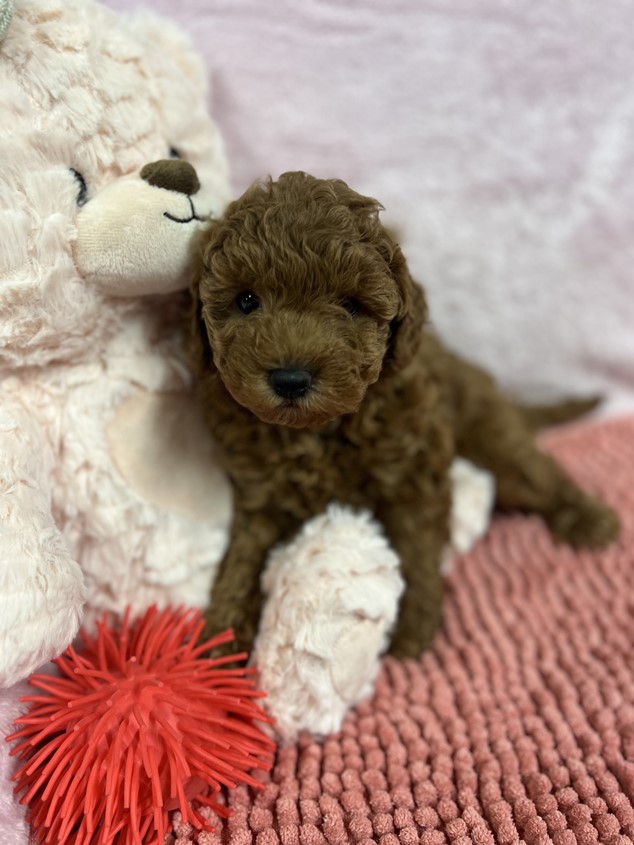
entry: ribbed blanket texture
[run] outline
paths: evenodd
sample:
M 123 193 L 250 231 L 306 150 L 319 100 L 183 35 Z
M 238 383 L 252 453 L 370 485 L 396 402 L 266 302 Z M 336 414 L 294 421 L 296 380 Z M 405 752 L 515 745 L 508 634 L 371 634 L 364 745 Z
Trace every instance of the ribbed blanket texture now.
M 497 516 L 487 538 L 455 564 L 446 599 L 443 628 L 432 650 L 418 662 L 386 659 L 373 698 L 349 715 L 341 733 L 318 743 L 305 736 L 297 745 L 283 748 L 261 794 L 239 787 L 228 799 L 236 814 L 215 833 L 198 835 L 198 845 L 342 845 L 348 843 L 391 845 L 495 845 L 593 845 L 631 845 L 634 836 L 634 417 L 590 426 L 581 424 L 549 435 L 545 442 L 578 480 L 606 497 L 620 512 L 624 524 L 620 542 L 600 553 L 576 552 L 553 541 L 538 517 Z M 196 840 L 187 826 L 176 825 L 175 845 L 187 845 Z

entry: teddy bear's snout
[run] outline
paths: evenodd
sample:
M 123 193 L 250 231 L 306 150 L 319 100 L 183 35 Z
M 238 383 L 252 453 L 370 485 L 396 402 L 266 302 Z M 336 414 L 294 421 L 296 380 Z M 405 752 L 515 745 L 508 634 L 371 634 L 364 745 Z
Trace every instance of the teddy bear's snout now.
M 192 165 L 186 161 L 169 159 L 156 161 L 145 165 L 140 172 L 141 178 L 149 184 L 166 190 L 175 191 L 190 196 L 198 192 L 200 184 L 196 171 Z
M 75 263 L 83 279 L 96 285 L 106 294 L 126 297 L 175 291 L 186 287 L 190 256 L 191 239 L 205 218 L 195 209 L 193 196 L 201 187 L 196 171 L 190 163 L 180 160 L 160 160 L 145 165 L 141 170 L 110 182 L 77 212 L 77 234 L 73 248 Z M 204 204 L 199 195 L 195 201 Z

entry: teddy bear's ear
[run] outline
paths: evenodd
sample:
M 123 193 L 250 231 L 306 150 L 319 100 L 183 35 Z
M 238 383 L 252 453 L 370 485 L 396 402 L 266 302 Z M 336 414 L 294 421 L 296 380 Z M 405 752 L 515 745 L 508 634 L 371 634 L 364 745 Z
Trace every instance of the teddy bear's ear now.
M 393 373 L 404 368 L 413 359 L 421 342 L 423 329 L 428 314 L 426 300 L 422 289 L 411 277 L 407 263 L 399 246 L 394 243 L 394 250 L 389 265 L 392 276 L 397 286 L 400 298 L 399 312 L 391 324 L 387 351 L 384 361 L 383 374 Z
M 0 0 L 0 42 L 4 37 L 9 27 L 13 14 L 13 0 Z

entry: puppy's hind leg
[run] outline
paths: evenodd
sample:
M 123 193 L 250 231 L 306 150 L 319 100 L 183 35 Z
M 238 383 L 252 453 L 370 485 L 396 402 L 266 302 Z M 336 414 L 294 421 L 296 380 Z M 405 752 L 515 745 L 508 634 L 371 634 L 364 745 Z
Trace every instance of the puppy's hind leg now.
M 611 542 L 617 536 L 619 524 L 615 513 L 598 499 L 584 492 L 552 459 L 537 448 L 530 429 L 519 410 L 500 393 L 488 397 L 476 421 L 463 431 L 458 443 L 458 453 L 493 473 L 496 480 L 496 503 L 501 509 L 528 511 L 542 515 L 554 535 L 575 547 L 600 548 Z

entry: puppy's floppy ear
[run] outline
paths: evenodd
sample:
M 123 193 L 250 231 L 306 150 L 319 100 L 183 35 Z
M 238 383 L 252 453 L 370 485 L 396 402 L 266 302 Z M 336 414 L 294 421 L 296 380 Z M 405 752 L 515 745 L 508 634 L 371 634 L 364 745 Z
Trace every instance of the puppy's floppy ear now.
M 213 358 L 213 353 L 202 311 L 202 302 L 200 296 L 200 286 L 204 271 L 202 255 L 197 254 L 193 263 L 190 287 L 191 299 L 189 311 L 189 334 L 188 349 L 191 366 L 195 374 L 199 377 L 216 370 Z
M 393 252 L 389 261 L 389 268 L 398 290 L 400 298 L 399 311 L 390 326 L 390 334 L 383 369 L 384 374 L 396 372 L 406 367 L 414 357 L 421 342 L 423 329 L 428 315 L 427 306 L 423 290 L 411 277 L 405 258 L 398 244 L 393 243 Z

